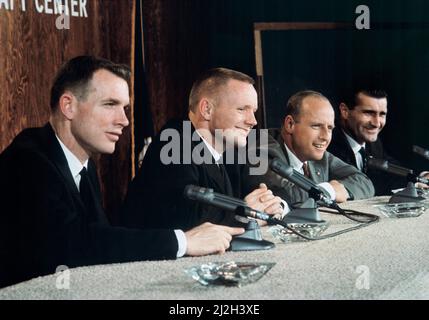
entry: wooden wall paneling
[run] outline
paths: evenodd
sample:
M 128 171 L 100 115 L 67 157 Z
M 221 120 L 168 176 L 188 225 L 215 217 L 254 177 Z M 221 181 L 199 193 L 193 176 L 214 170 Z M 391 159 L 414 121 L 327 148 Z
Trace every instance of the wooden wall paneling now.
M 198 75 L 207 68 L 210 55 L 210 32 L 205 15 L 201 14 L 206 8 L 206 2 L 198 0 L 183 1 L 179 0 L 143 0 L 143 9 L 145 65 L 149 105 L 152 113 L 155 132 L 159 131 L 166 121 L 172 118 L 180 118 L 187 115 L 188 96 L 193 82 Z

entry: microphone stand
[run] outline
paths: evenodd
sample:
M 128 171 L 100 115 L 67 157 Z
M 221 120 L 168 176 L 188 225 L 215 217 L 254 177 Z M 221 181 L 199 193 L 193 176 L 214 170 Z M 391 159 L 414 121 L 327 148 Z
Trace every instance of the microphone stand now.
M 275 247 L 274 243 L 263 239 L 261 229 L 259 225 L 256 220 L 249 219 L 244 233 L 233 237 L 230 244 L 230 251 L 244 251 L 267 250 Z M 236 214 L 242 215 L 240 211 L 244 211 L 244 207 L 241 206 L 236 208 Z
M 324 224 L 327 222 L 321 219 L 320 213 L 317 206 L 316 201 L 312 198 L 307 199 L 307 200 L 291 210 L 283 219 L 284 222 L 288 224 L 294 223 L 305 224 L 311 223 L 312 224 Z
M 389 202 L 390 203 L 397 203 L 414 202 L 418 202 L 424 200 L 425 200 L 425 198 L 419 195 L 416 188 L 414 183 L 410 181 L 408 183 L 406 188 L 396 193 L 390 197 Z

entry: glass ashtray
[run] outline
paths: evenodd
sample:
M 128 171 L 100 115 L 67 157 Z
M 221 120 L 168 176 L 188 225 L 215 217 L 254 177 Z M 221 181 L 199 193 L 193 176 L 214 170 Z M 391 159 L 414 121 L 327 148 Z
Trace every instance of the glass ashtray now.
M 292 223 L 288 224 L 288 226 L 303 235 L 312 238 L 317 238 L 327 229 L 329 224 L 326 222 L 322 223 Z M 283 242 L 288 242 L 305 241 L 306 239 L 294 233 L 290 230 L 282 226 L 276 225 L 277 226 L 270 227 L 268 231 L 277 239 Z
M 429 206 L 429 202 L 425 201 L 415 202 L 396 203 L 392 203 L 380 205 L 374 205 L 378 210 L 387 217 L 392 218 L 419 217 Z
M 276 264 L 274 263 L 243 263 L 231 261 L 230 262 L 210 263 L 192 267 L 185 270 L 185 273 L 189 275 L 201 284 L 207 286 L 223 285 L 224 286 L 240 286 L 255 282 L 261 278 L 265 274 Z

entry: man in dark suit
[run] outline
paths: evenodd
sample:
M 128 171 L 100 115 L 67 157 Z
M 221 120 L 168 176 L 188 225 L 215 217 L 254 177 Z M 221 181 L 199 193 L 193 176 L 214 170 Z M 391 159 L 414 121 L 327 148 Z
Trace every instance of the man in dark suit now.
M 296 170 L 309 177 L 326 191 L 332 199 L 338 202 L 343 202 L 349 199 L 360 199 L 370 197 L 374 194 L 373 186 L 370 180 L 354 167 L 344 162 L 326 151 L 331 139 L 332 130 L 334 126 L 334 111 L 328 99 L 318 92 L 312 91 L 302 91 L 295 94 L 288 100 L 285 115 L 281 129 L 274 129 L 269 131 L 268 146 L 260 145 L 261 149 L 269 149 L 285 162 Z M 243 185 L 250 188 L 264 181 L 274 193 L 291 204 L 301 203 L 308 199 L 308 193 L 297 186 L 268 169 L 264 175 L 253 175 L 247 174 L 243 176 Z
M 207 71 L 194 82 L 189 99 L 189 121 L 170 121 L 153 140 L 146 153 L 140 171 L 129 187 L 122 215 L 126 226 L 135 226 L 148 225 L 154 227 L 168 227 L 188 229 L 205 221 L 226 225 L 241 225 L 232 213 L 185 199 L 183 195 L 185 186 L 192 184 L 212 189 L 216 192 L 232 196 L 242 197 L 226 170 L 224 165 L 229 159 L 224 155 L 235 146 L 245 146 L 248 134 L 256 122 L 254 114 L 257 108 L 257 94 L 253 86 L 254 80 L 243 73 L 223 68 L 216 68 Z M 283 211 L 279 197 L 272 196 L 272 192 L 264 185 L 259 186 L 243 199 L 253 208 L 275 214 Z
M 399 161 L 388 155 L 385 150 L 379 134 L 386 124 L 387 112 L 387 95 L 384 91 L 375 89 L 358 89 L 349 97 L 342 98 L 342 101 L 339 106 L 339 116 L 338 127 L 334 130 L 332 142 L 328 149 L 332 153 L 344 161 L 354 166 L 363 172 L 367 174 L 374 184 L 376 195 L 386 195 L 391 194 L 391 190 L 405 187 L 407 183 L 405 178 L 395 176 L 372 168 L 368 168 L 367 163 L 369 157 L 386 160 L 394 164 L 400 165 Z
M 124 110 L 129 106 L 129 68 L 109 61 L 88 56 L 81 56 L 68 61 L 57 75 L 51 90 L 51 116 L 48 124 L 41 128 L 34 128 L 23 130 L 0 156 L 0 198 L 2 219 L 0 237 L 0 287 L 54 272 L 59 265 L 73 267 L 86 265 L 154 259 L 171 259 L 185 255 L 201 255 L 225 251 L 233 234 L 242 233 L 243 229 L 205 224 L 185 233 L 180 230 L 131 229 L 110 226 L 102 209 L 100 191 L 94 164 L 90 158 L 93 154 L 112 153 L 124 127 L 129 123 Z

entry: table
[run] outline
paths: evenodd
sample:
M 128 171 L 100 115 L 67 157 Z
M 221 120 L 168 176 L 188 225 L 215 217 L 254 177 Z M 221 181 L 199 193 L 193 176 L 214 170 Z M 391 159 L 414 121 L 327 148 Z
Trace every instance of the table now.
M 276 248 L 264 251 L 242 252 L 228 252 L 223 255 L 214 255 L 202 257 L 187 257 L 172 261 L 151 261 L 83 267 L 70 269 L 69 289 L 57 289 L 58 274 L 41 277 L 0 290 L 0 299 L 170 299 L 193 300 L 228 299 L 251 300 L 268 299 L 278 300 L 287 299 L 429 299 L 429 215 L 426 211 L 420 217 L 396 219 L 382 216 L 373 205 L 387 202 L 387 197 L 378 197 L 367 200 L 353 201 L 342 205 L 343 208 L 355 209 L 380 215 L 380 221 L 367 227 L 324 240 L 282 243 L 271 236 L 265 227 L 263 231 L 265 239 L 276 242 Z M 275 266 L 257 282 L 240 287 L 203 287 L 183 271 L 193 266 L 205 263 L 221 261 L 252 262 L 276 262 Z M 326 233 L 336 228 L 353 226 L 353 222 L 343 217 L 330 214 L 321 214 L 331 224 Z

